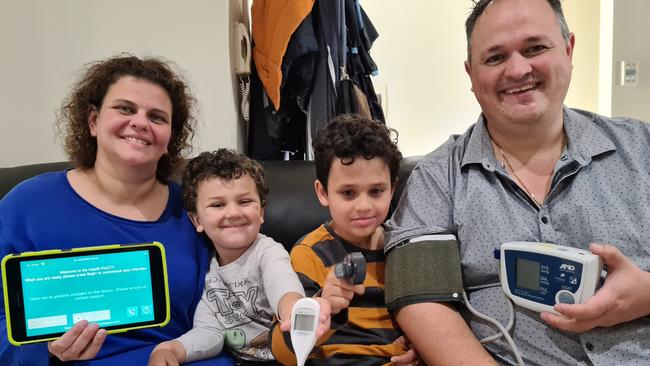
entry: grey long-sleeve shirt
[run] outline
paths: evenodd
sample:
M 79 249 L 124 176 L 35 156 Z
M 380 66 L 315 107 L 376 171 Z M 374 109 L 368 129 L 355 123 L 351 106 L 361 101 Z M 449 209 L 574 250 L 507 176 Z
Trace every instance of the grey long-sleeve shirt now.
M 211 357 L 218 354 L 224 347 L 244 360 L 257 361 L 266 361 L 274 359 L 267 341 L 268 336 L 279 301 L 284 294 L 294 292 L 304 296 L 304 290 L 291 266 L 289 255 L 283 246 L 269 237 L 259 234 L 257 239 L 245 253 L 235 261 L 224 266 L 220 266 L 215 257 L 211 261 L 210 268 L 205 278 L 205 290 L 196 310 L 193 329 L 177 339 L 184 347 L 187 353 L 187 362 Z

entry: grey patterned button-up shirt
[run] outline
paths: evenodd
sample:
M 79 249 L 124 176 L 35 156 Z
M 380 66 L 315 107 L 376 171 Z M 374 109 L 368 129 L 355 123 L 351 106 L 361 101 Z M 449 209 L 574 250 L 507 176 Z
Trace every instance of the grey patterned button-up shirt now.
M 502 243 L 512 241 L 531 241 L 555 243 L 585 249 L 591 242 L 612 243 L 642 269 L 650 271 L 650 125 L 632 119 L 612 119 L 582 111 L 564 108 L 564 128 L 569 141 L 555 168 L 551 189 L 541 208 L 537 208 L 523 190 L 519 188 L 496 158 L 482 117 L 462 135 L 455 136 L 426 157 L 413 171 L 397 209 L 387 226 L 386 249 L 389 256 L 405 255 L 408 251 L 392 250 L 406 244 L 408 239 L 427 234 L 452 234 L 456 236 L 460 253 L 464 287 L 474 308 L 507 324 L 509 312 L 505 298 L 500 289 L 498 276 L 499 262 L 493 258 L 493 250 Z M 552 365 L 650 365 L 650 321 L 648 317 L 612 327 L 596 329 L 577 335 L 550 328 L 539 318 L 539 314 L 516 306 L 514 338 L 527 364 Z M 494 357 L 504 364 L 514 364 L 508 344 L 501 340 L 486 345 Z M 472 330 L 479 339 L 499 331 L 467 313 Z M 400 275 L 387 272 L 387 286 L 400 284 Z

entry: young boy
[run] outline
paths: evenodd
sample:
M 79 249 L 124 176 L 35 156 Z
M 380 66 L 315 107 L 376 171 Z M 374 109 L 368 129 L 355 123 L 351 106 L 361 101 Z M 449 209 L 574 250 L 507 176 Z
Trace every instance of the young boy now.
M 385 307 L 384 298 L 384 280 L 383 223 L 388 213 L 402 157 L 395 140 L 391 140 L 391 131 L 384 125 L 357 115 L 343 115 L 336 118 L 326 127 L 319 132 L 313 142 L 317 179 L 315 183 L 316 194 L 321 204 L 329 208 L 331 220 L 305 236 L 291 251 L 291 261 L 294 269 L 298 274 L 307 295 L 324 298 L 331 302 L 332 330 L 319 339 L 319 346 L 312 355 L 313 364 L 343 364 L 382 365 L 390 362 L 401 363 L 414 362 L 416 357 L 413 351 L 406 352 L 401 332 Z M 347 254 L 354 252 L 362 253 L 368 265 L 364 284 L 353 285 L 345 279 L 336 277 L 333 270 L 335 264 L 341 262 Z M 289 337 L 283 336 L 279 330 L 287 331 L 289 327 L 283 325 L 274 329 L 272 336 L 272 350 L 277 360 L 286 365 L 296 364 L 291 350 Z
M 183 176 L 183 199 L 191 220 L 197 231 L 205 233 L 213 243 L 216 252 L 206 276 L 204 293 L 195 313 L 193 329 L 175 340 L 160 343 L 153 351 L 149 361 L 149 365 L 172 365 L 211 357 L 220 353 L 225 346 L 239 363 L 274 361 L 267 339 L 273 323 L 273 314 L 279 314 L 278 318 L 289 321 L 293 304 L 304 295 L 303 288 L 291 266 L 288 254 L 282 245 L 259 233 L 268 191 L 261 166 L 249 158 L 227 149 L 220 149 L 214 152 L 205 152 L 190 161 Z M 321 314 L 318 335 L 329 329 L 329 303 L 320 299 Z

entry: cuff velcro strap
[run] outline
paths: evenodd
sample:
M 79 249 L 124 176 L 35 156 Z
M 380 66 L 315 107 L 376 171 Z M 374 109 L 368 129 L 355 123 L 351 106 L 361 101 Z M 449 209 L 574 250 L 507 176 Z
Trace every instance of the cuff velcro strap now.
M 409 243 L 394 249 L 387 256 L 385 273 L 386 279 L 385 292 L 387 309 L 392 312 L 406 305 L 424 302 L 445 302 L 462 301 L 461 294 L 463 290 L 460 259 L 457 241 L 449 236 L 445 236 L 440 239 L 413 240 Z

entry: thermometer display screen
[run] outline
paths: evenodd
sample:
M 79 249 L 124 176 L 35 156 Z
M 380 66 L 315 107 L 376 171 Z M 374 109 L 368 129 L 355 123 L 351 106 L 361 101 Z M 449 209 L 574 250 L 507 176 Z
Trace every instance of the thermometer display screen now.
M 531 290 L 536 291 L 540 291 L 540 263 L 535 261 L 530 260 L 521 258 L 516 258 L 516 280 L 515 284 L 517 287 Z
M 305 314 L 296 314 L 294 320 L 295 324 L 294 325 L 294 329 L 301 331 L 312 331 L 315 327 L 315 318 L 317 318 L 313 315 Z

